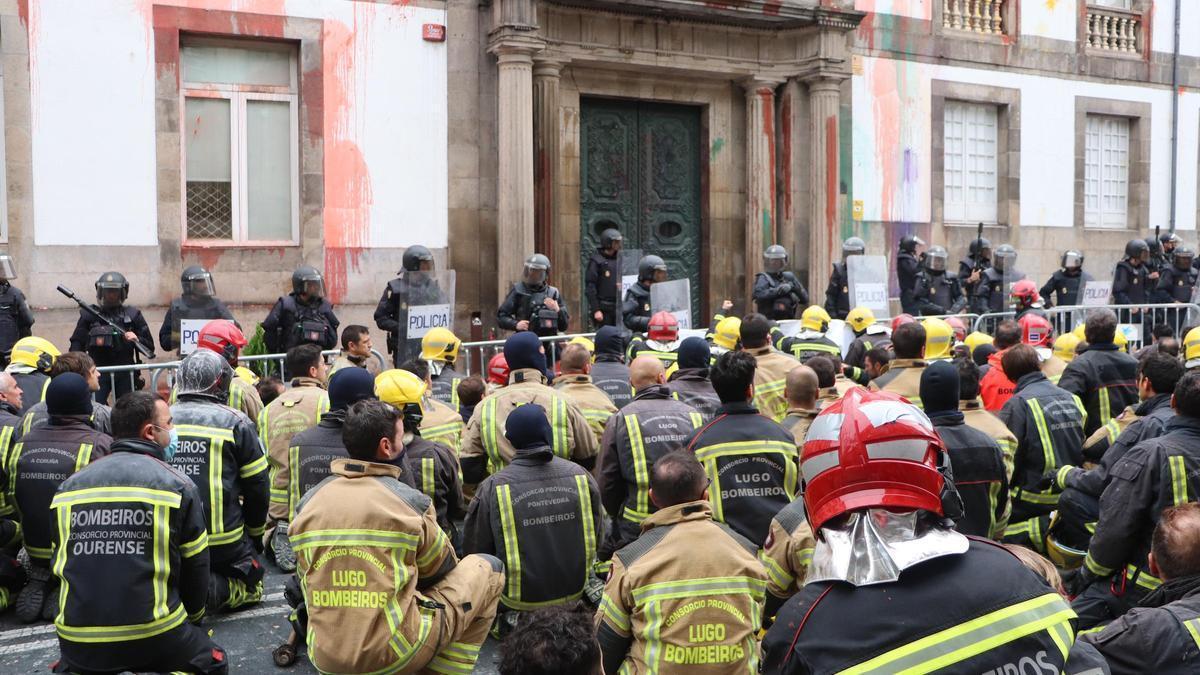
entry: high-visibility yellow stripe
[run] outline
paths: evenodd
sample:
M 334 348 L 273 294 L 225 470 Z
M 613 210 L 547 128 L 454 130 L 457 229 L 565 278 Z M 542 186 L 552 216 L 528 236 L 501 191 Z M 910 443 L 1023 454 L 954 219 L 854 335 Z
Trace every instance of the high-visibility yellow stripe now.
M 1128 564 L 1126 570 L 1127 578 L 1133 580 L 1136 585 L 1148 590 L 1154 590 L 1163 584 L 1162 580 L 1143 570 L 1132 564 Z
M 1188 493 L 1187 472 L 1184 457 L 1180 455 L 1176 455 L 1168 457 L 1172 484 L 1172 493 L 1174 506 L 1178 506 L 1188 501 Z
M 504 467 L 505 463 L 499 451 L 497 440 L 497 423 L 496 416 L 497 400 L 494 396 L 484 400 L 480 418 L 481 428 L 481 440 L 488 459 L 488 474 L 494 474 Z
M 640 514 L 649 512 L 648 490 L 649 482 L 649 473 L 643 438 L 636 414 L 624 416 L 625 425 L 629 438 L 637 491 L 635 497 L 636 511 Z
M 1105 425 L 1105 426 L 1110 444 L 1116 441 L 1121 432 L 1121 426 L 1115 418 L 1109 420 Z
M 720 456 L 728 456 L 766 453 L 783 454 L 793 458 L 796 454 L 796 448 L 794 443 L 779 441 L 740 441 L 715 444 L 696 449 L 697 459 L 702 462 Z
M 242 537 L 245 531 L 244 525 L 239 525 L 234 528 L 225 530 L 218 532 L 211 532 L 209 538 L 209 542 L 211 546 L 222 546 L 238 542 Z
M 430 547 L 415 560 L 418 570 L 424 570 L 441 556 L 447 545 L 449 540 L 444 531 L 439 528 L 436 531 L 435 541 Z
M 695 595 L 734 594 L 747 594 L 761 601 L 764 597 L 766 582 L 752 577 L 732 576 L 730 577 L 713 577 L 661 582 L 646 585 L 632 589 L 632 596 L 635 603 L 639 605 L 655 600 L 673 599 Z
M 689 412 L 689 418 L 692 424 L 694 429 L 700 428 L 704 423 L 704 418 L 702 414 L 698 412 Z
M 1029 399 L 1027 403 L 1034 418 L 1035 425 L 1038 432 L 1044 456 L 1044 462 L 1043 473 L 1051 471 L 1055 469 L 1057 465 L 1055 459 L 1054 449 L 1049 431 L 1041 404 L 1037 399 Z
M 519 544 L 515 527 L 515 518 L 513 513 L 511 492 L 510 485 L 497 485 L 496 490 L 496 498 L 505 546 L 506 584 L 505 602 L 514 601 L 520 601 L 521 591 L 521 565 Z
M 434 477 L 435 462 L 433 458 L 426 457 L 420 459 L 421 463 L 422 492 L 433 499 L 436 491 Z
M 1098 390 L 1098 397 L 1100 421 L 1102 425 L 1107 423 L 1112 418 L 1111 409 L 1111 404 L 1108 389 L 1102 385 Z
M 592 512 L 591 494 L 587 476 L 582 474 L 575 477 L 577 489 L 579 493 L 579 498 L 584 545 L 585 559 L 583 581 L 585 585 L 589 577 L 592 563 L 596 555 L 596 533 L 594 527 L 595 522 Z
M 600 610 L 603 614 L 618 631 L 624 634 L 628 634 L 630 630 L 630 616 L 624 611 L 605 593 L 602 597 L 600 605 Z
M 94 445 L 89 443 L 84 443 L 80 445 L 76 455 L 76 459 L 74 467 L 74 471 L 77 472 L 90 463 L 92 451 L 93 451 Z
M 553 451 L 555 455 L 565 459 L 570 459 L 570 448 L 568 426 L 568 414 L 566 401 L 559 397 L 555 396 L 552 405 L 552 421 Z
M 182 499 L 180 494 L 161 490 L 123 486 L 121 487 L 105 487 L 87 488 L 57 493 L 52 500 L 51 508 L 81 503 L 116 502 L 129 501 L 142 502 L 154 505 L 162 505 L 172 508 L 179 508 Z
M 168 508 L 157 504 L 153 510 L 154 518 L 152 539 L 151 543 L 153 572 L 152 581 L 154 601 L 153 608 L 153 618 L 157 621 L 168 616 L 170 612 L 167 602 L 168 596 L 168 589 L 167 584 L 170 571 L 169 552 L 170 535 L 168 527 L 170 521 Z
M 772 582 L 779 588 L 785 590 L 789 589 L 794 581 L 794 577 L 775 560 L 767 554 L 765 550 L 760 550 L 757 557 L 764 567 Z
M 867 673 L 927 673 L 946 668 L 1003 645 L 1072 620 L 1076 615 L 1057 593 L 1050 593 L 1000 609 L 978 618 L 938 632 L 895 649 L 841 672 L 848 675 Z
M 194 557 L 208 548 L 208 535 L 207 531 L 202 531 L 194 540 L 181 544 L 180 549 L 181 556 L 184 558 Z
M 232 430 L 221 428 L 200 425 L 178 424 L 175 428 L 179 436 L 195 437 L 208 439 L 209 438 L 232 443 L 234 439 Z
M 1188 620 L 1183 622 L 1189 634 L 1198 648 L 1200 648 L 1200 618 Z
M 267 461 L 265 456 L 261 456 L 242 466 L 238 473 L 241 478 L 248 478 L 267 470 L 268 466 Z
M 299 493 L 300 487 L 300 479 L 299 475 L 300 469 L 299 446 L 290 445 L 288 449 L 289 460 L 288 471 L 289 477 L 286 492 L 286 499 L 289 521 L 294 520 L 296 508 L 298 507 L 301 497 Z
M 1115 569 L 1106 567 L 1096 562 L 1092 556 L 1090 551 L 1085 557 L 1084 564 L 1092 573 L 1099 577 L 1105 577 L 1109 576 L 1115 572 Z
M 57 635 L 62 639 L 74 642 L 94 643 L 125 642 L 147 638 L 166 632 L 182 624 L 186 619 L 186 612 L 181 603 L 165 617 L 141 624 L 127 625 L 78 627 L 65 625 L 62 619 L 64 614 L 60 611 L 59 618 L 56 622 Z
M 329 529 L 295 534 L 290 537 L 294 549 L 299 550 L 322 546 L 357 546 L 416 550 L 419 542 L 418 536 L 392 531 L 365 529 Z

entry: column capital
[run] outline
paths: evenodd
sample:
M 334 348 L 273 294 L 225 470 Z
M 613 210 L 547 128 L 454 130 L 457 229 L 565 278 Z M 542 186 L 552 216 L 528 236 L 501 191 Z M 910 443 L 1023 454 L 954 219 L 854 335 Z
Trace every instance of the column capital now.
M 561 74 L 562 69 L 570 62 L 569 59 L 557 55 L 541 52 L 533 57 L 534 73 L 534 77 L 543 77 L 558 78 Z
M 766 75 L 754 75 L 740 79 L 738 82 L 745 90 L 748 97 L 752 97 L 757 96 L 763 93 L 769 93 L 773 95 L 777 87 L 786 82 L 786 78 Z
M 488 52 L 496 56 L 499 63 L 523 63 L 532 64 L 534 54 L 542 51 L 545 47 L 545 42 L 539 38 L 530 35 L 512 34 L 495 34 L 488 47 Z
M 811 92 L 822 91 L 835 91 L 840 90 L 841 83 L 849 78 L 848 74 L 832 71 L 823 70 L 797 78 L 808 87 Z

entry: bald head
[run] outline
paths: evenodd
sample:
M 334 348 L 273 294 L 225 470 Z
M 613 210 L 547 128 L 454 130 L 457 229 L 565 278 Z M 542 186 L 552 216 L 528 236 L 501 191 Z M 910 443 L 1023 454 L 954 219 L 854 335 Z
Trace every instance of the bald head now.
M 786 378 L 785 396 L 790 407 L 806 409 L 815 409 L 819 386 L 818 374 L 808 365 L 798 365 L 788 372 Z
M 1155 574 L 1165 581 L 1182 577 L 1200 574 L 1200 504 L 1192 501 L 1163 510 L 1153 534 L 1150 564 Z
M 22 391 L 15 380 L 12 375 L 6 372 L 0 371 L 0 399 L 18 409 L 23 408 L 22 399 Z
M 586 374 L 589 370 L 591 356 L 586 347 L 579 344 L 570 344 L 563 350 L 560 360 L 561 372 L 564 374 Z
M 665 382 L 665 372 L 661 362 L 654 356 L 639 356 L 632 361 L 629 366 L 630 374 L 630 382 L 634 389 L 638 391 Z

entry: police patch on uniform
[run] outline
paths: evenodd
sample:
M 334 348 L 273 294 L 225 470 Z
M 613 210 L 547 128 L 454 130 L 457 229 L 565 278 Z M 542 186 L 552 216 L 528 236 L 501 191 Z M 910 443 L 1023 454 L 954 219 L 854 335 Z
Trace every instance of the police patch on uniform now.
M 848 286 L 843 286 L 842 292 L 848 292 Z
M 1132 280 L 1132 283 L 1135 284 L 1139 283 L 1140 279 L 1138 277 L 1134 277 Z
M 611 276 L 611 272 L 609 270 L 605 270 L 604 272 L 604 276 L 607 278 Z
M 644 311 L 650 311 L 650 306 L 649 304 L 645 304 L 644 307 Z

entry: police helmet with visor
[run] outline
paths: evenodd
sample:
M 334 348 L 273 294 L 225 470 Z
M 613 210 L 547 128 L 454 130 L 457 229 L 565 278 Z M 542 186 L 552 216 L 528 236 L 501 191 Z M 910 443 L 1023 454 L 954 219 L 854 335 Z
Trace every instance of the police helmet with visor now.
M 434 270 L 434 259 L 432 253 L 427 247 L 419 245 L 415 245 L 407 248 L 402 257 L 402 266 L 404 272 L 415 272 L 419 271 L 430 272 Z
M 994 256 L 993 264 L 996 270 L 1000 272 L 1011 272 L 1015 269 L 1015 265 L 1017 257 L 1017 252 L 1011 245 L 1003 244 L 996 249 Z
M 128 298 L 129 284 L 125 277 L 119 272 L 112 271 L 102 274 L 95 284 L 98 302 L 106 309 L 113 309 L 120 306 Z
M 184 269 L 181 275 L 181 291 L 184 296 L 209 297 L 215 295 L 215 288 L 210 274 L 203 266 L 193 265 Z
M 1077 250 L 1067 250 L 1062 256 L 1061 265 L 1064 270 L 1070 273 L 1078 272 L 1082 267 L 1084 259 L 1083 253 Z
M 309 298 L 314 298 L 319 299 L 324 297 L 325 290 L 322 275 L 317 269 L 311 266 L 302 266 L 295 270 L 292 276 L 292 282 L 293 292 L 298 295 L 303 295 Z
M 601 232 L 600 241 L 600 248 L 603 250 L 619 249 L 623 241 L 623 236 L 620 231 L 614 228 L 607 228 Z
M 770 274 L 779 274 L 787 267 L 789 257 L 786 250 L 782 245 L 775 244 L 770 246 L 765 250 L 763 255 L 765 271 Z
M 1176 269 L 1183 271 L 1187 271 L 1191 269 L 1195 256 L 1194 250 L 1186 246 L 1180 246 L 1173 251 L 1172 256 L 1172 261 Z
M 850 237 L 843 242 L 842 247 L 843 259 L 856 255 L 863 255 L 865 252 L 865 244 L 864 240 L 858 237 Z
M 646 255 L 639 261 L 638 270 L 638 281 L 648 281 L 656 283 L 666 281 L 668 277 L 668 271 L 665 261 L 660 257 L 656 255 Z
M 938 245 L 934 245 L 926 252 L 925 262 L 927 269 L 933 272 L 943 272 L 947 269 L 948 254 L 945 248 Z
M 522 275 L 522 279 L 526 286 L 536 289 L 541 289 L 546 285 L 551 268 L 551 264 L 548 257 L 540 253 L 536 253 L 525 259 Z

